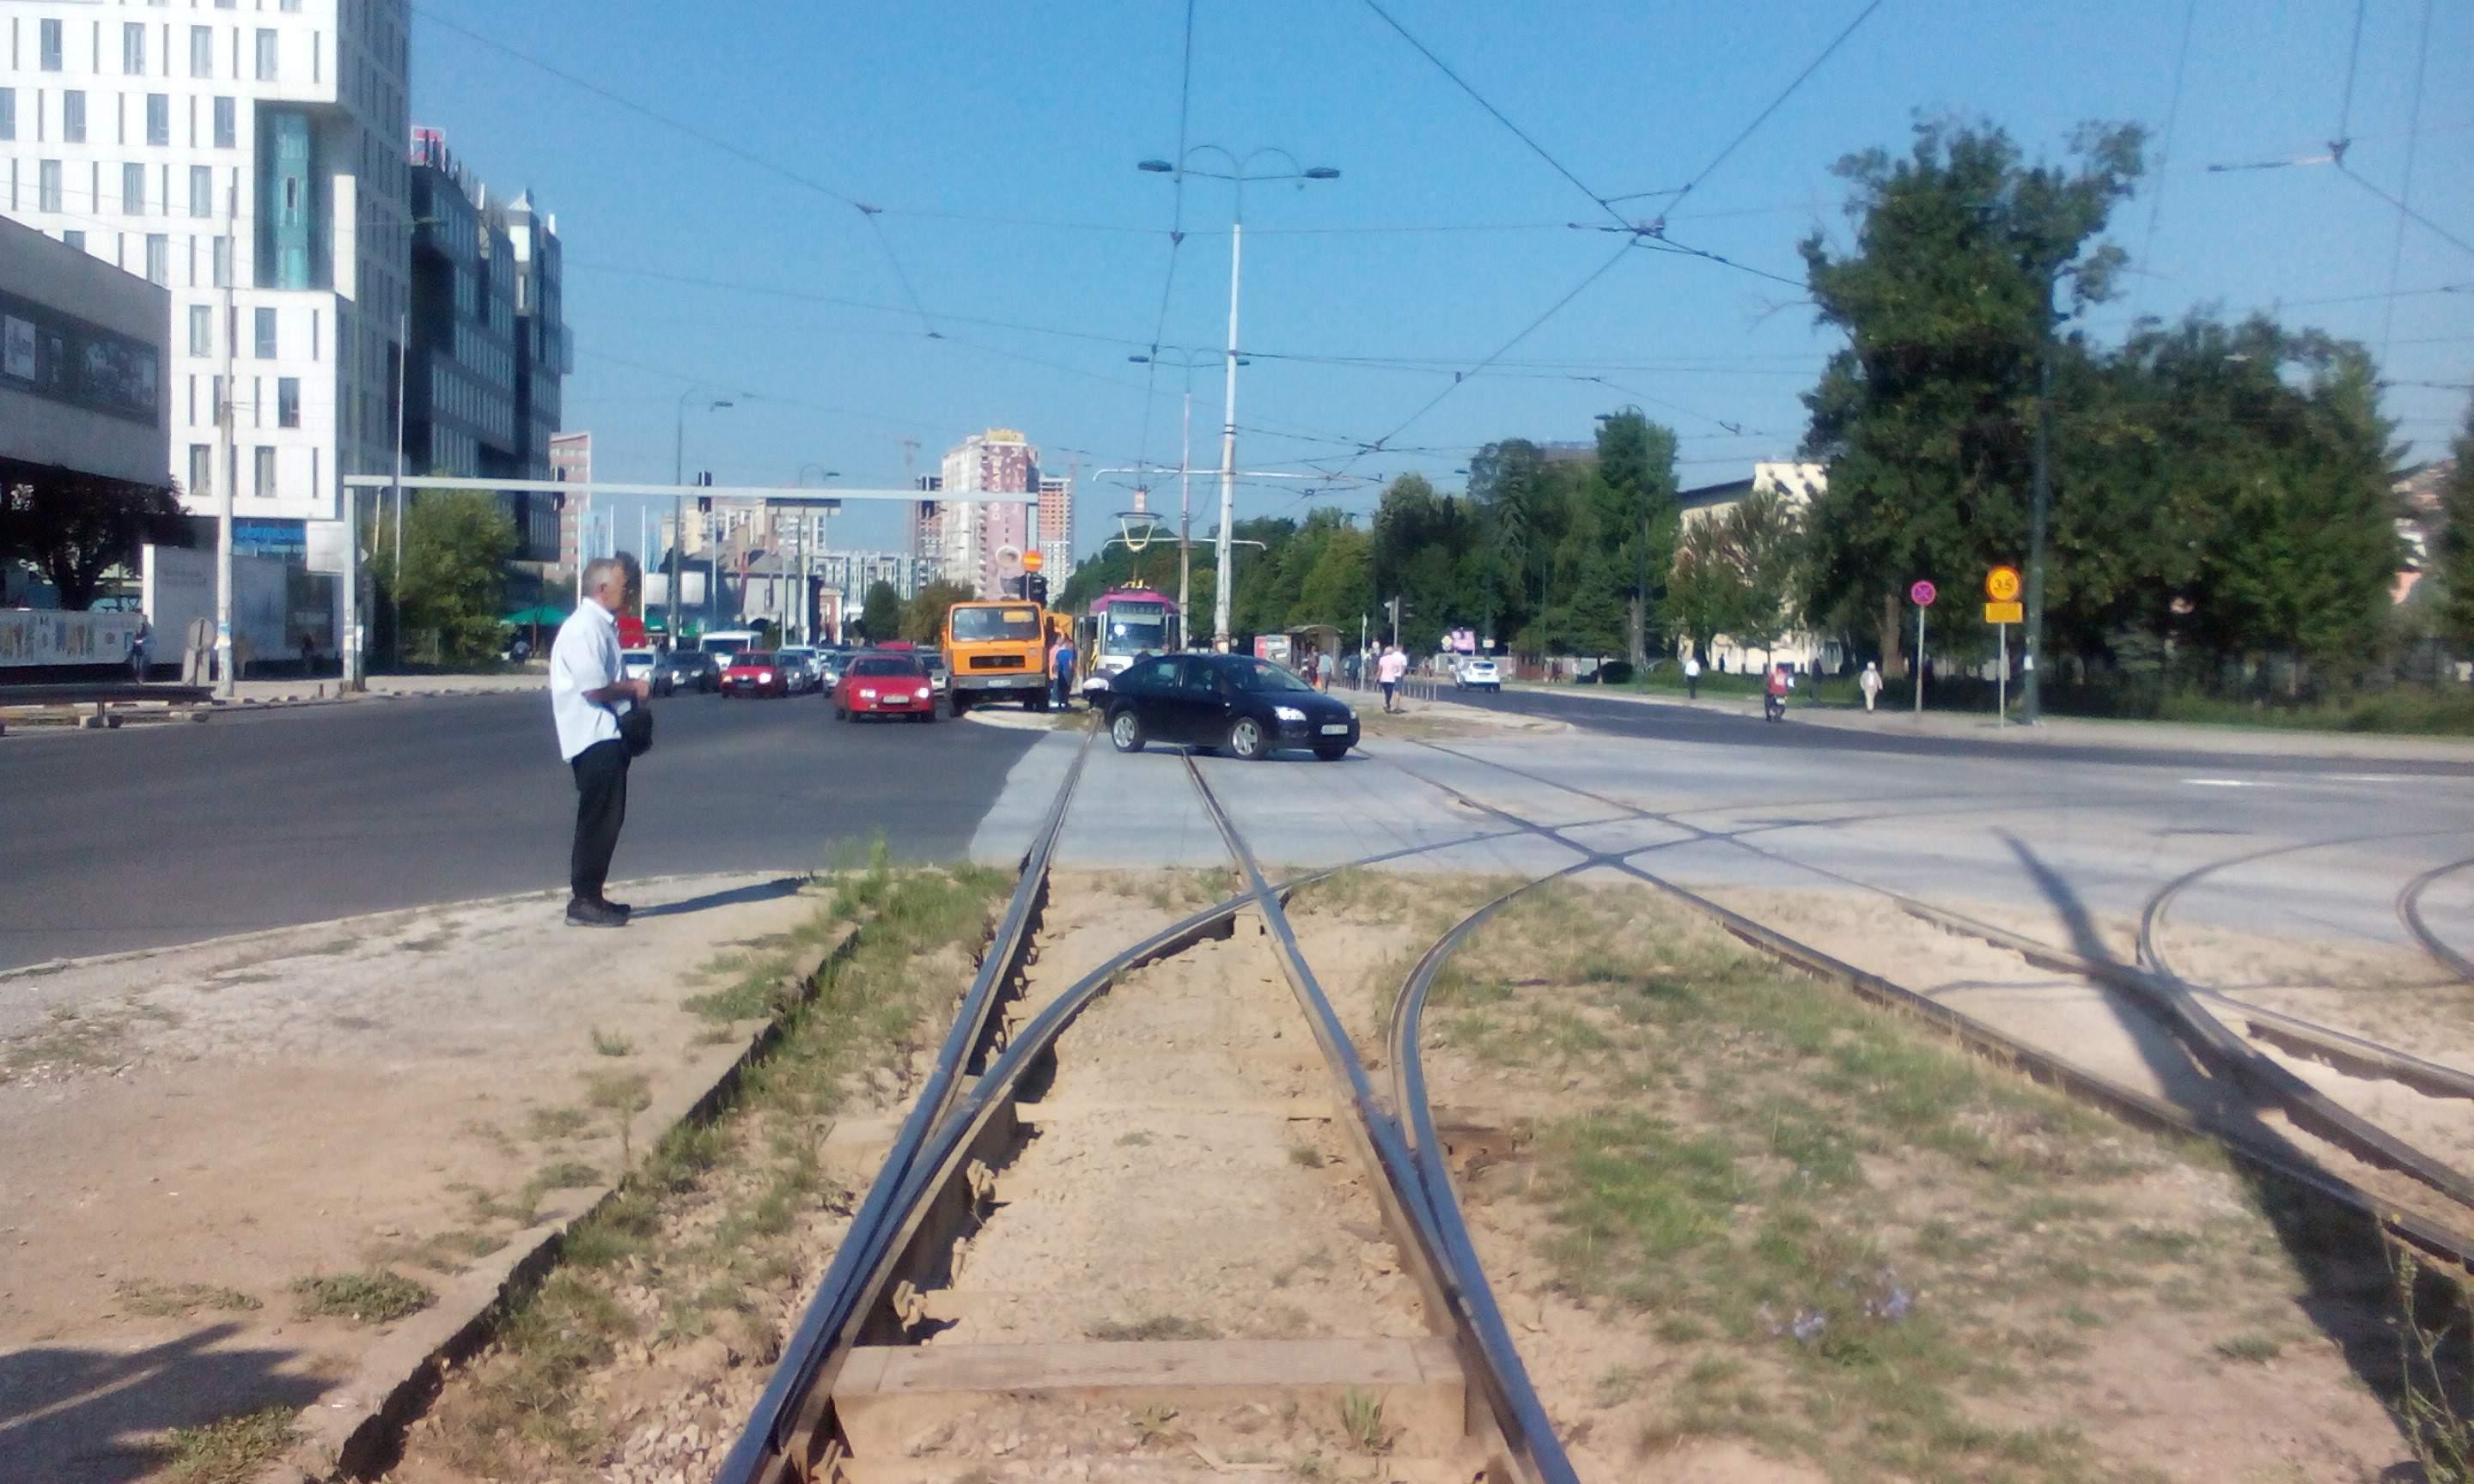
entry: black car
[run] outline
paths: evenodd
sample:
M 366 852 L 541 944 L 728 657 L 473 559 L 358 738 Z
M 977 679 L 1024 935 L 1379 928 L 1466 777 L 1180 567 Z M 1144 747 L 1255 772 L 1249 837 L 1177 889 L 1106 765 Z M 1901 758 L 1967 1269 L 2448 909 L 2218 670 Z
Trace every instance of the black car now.
M 710 693 L 719 688 L 719 671 L 712 656 L 696 651 L 672 651 L 655 663 L 651 680 L 655 695 L 666 696 L 683 689 Z
M 1106 695 L 1105 717 L 1110 738 L 1120 752 L 1136 752 L 1150 741 L 1226 750 L 1231 755 L 1248 760 L 1261 759 L 1279 748 L 1307 748 L 1323 760 L 1341 759 L 1359 739 L 1359 722 L 1351 707 L 1318 691 L 1282 666 L 1242 655 L 1186 654 L 1143 658 L 1111 680 Z

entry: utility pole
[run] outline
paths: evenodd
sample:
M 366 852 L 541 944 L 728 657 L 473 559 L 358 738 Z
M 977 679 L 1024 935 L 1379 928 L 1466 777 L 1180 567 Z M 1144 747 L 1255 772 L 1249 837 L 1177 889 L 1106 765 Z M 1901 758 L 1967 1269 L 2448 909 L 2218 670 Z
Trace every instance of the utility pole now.
M 1235 406 L 1238 356 L 1240 275 L 1242 260 L 1242 211 L 1238 220 L 1232 221 L 1230 294 L 1225 382 L 1220 513 L 1216 548 L 1215 649 L 1223 654 L 1231 650 L 1231 579 L 1233 522 L 1234 461 L 1236 432 Z
M 217 407 L 220 474 L 217 509 L 218 541 L 215 654 L 217 672 L 217 697 L 230 702 L 236 697 L 235 647 L 233 629 L 234 539 L 234 485 L 238 482 L 233 407 L 236 393 L 233 341 L 237 334 L 235 283 L 237 273 L 236 241 L 237 183 L 228 186 L 225 237 L 223 391 Z
M 1190 622 L 1191 539 L 1190 534 L 1191 498 L 1190 490 L 1192 404 L 1191 373 L 1189 369 L 1183 399 L 1183 425 L 1180 471 L 1179 581 L 1177 612 L 1179 648 L 1191 647 Z
M 391 590 L 391 646 L 393 661 L 400 670 L 402 660 L 401 628 L 402 541 L 406 495 L 403 486 L 404 465 L 405 409 L 408 398 L 407 364 L 409 332 L 407 308 L 400 313 L 394 453 L 394 501 L 396 506 Z
M 2037 661 L 2041 646 L 2050 498 L 2050 446 L 2052 416 L 2053 297 L 2058 272 L 2047 272 L 2040 324 L 2040 347 L 2028 558 L 2025 595 L 2021 718 L 2027 726 L 2040 723 L 2040 685 Z

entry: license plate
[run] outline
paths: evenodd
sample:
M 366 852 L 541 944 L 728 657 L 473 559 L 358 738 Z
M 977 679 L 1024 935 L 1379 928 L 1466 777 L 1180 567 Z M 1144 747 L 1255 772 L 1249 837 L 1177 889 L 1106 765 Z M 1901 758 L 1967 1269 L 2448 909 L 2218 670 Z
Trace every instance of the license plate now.
M 1321 730 L 1323 734 L 1332 734 L 1345 735 L 1350 730 L 1347 724 L 1322 724 Z

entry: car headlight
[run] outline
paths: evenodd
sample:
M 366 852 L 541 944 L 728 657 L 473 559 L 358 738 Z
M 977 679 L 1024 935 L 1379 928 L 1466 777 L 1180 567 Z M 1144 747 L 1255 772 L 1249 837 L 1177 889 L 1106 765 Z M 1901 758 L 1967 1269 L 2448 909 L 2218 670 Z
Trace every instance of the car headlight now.
M 923 685 L 916 691 L 916 700 L 927 701 L 933 698 L 933 690 L 927 685 Z
M 872 701 L 878 698 L 878 693 L 874 688 L 859 688 L 857 693 L 860 699 Z
M 1284 722 L 1302 723 L 1307 719 L 1304 711 L 1297 707 L 1286 706 L 1275 706 L 1273 711 L 1277 719 Z
M 769 683 L 774 678 L 773 673 L 769 671 L 760 671 L 755 678 L 761 683 Z

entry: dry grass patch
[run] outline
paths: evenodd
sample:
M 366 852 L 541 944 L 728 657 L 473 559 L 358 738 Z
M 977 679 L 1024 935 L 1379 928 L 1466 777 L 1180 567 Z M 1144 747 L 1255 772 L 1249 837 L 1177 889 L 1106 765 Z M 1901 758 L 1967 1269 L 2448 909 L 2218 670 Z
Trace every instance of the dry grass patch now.
M 301 1278 L 291 1285 L 302 1318 L 335 1317 L 365 1325 L 382 1325 L 405 1318 L 429 1306 L 436 1299 L 435 1293 L 421 1282 L 382 1269 Z
M 160 1484 L 244 1484 L 291 1448 L 300 1435 L 294 1426 L 295 1410 L 287 1407 L 273 1407 L 200 1426 L 173 1429 L 154 1450 L 160 1472 L 156 1476 Z

